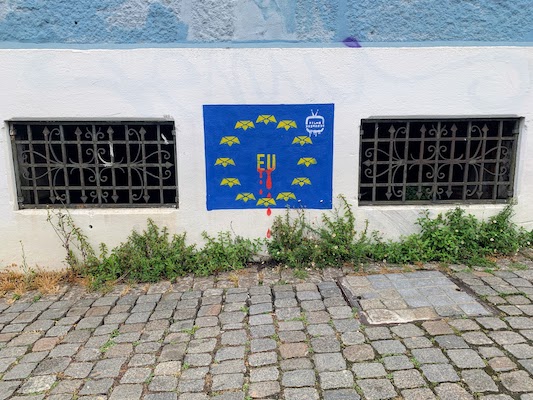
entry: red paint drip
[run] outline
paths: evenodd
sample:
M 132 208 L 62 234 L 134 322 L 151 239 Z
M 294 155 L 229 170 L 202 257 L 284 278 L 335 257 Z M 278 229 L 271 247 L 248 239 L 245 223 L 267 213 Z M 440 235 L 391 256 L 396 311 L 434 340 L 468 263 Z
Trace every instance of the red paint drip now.
M 259 178 L 262 179 L 264 169 L 260 168 L 257 169 L 257 170 L 259 173 Z
M 270 192 L 267 194 L 267 198 L 271 198 L 272 196 Z
M 271 236 L 271 231 L 272 230 L 268 229 L 266 235 L 267 238 L 270 238 Z
M 263 194 L 263 190 L 261 188 L 259 191 L 259 194 L 263 195 L 261 194 Z
M 273 171 L 273 169 L 266 169 L 265 171 L 267 176 L 266 181 L 266 187 L 269 191 L 272 187 L 272 180 L 271 175 Z
M 263 183 L 263 181 L 261 180 L 259 180 L 259 184 L 262 185 Z
M 272 212 L 269 206 L 267 209 L 267 216 L 270 216 Z

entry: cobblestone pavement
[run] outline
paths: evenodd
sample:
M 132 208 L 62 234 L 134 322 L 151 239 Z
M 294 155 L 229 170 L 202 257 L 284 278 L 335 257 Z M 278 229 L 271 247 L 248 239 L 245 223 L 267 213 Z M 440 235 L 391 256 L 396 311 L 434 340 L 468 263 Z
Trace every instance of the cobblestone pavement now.
M 361 324 L 336 280 L 349 270 L 310 271 L 305 280 L 297 279 L 291 271 L 282 269 L 245 270 L 212 278 L 184 278 L 173 284 L 166 282 L 132 287 L 118 286 L 108 293 L 87 293 L 82 287 L 64 287 L 57 295 L 40 297 L 31 292 L 14 302 L 3 300 L 0 304 L 0 399 L 104 399 L 193 400 L 274 399 L 301 400 L 390 399 L 482 399 L 486 400 L 533 399 L 533 303 L 533 262 L 506 262 L 496 271 L 452 266 L 446 272 L 489 309 L 494 315 L 477 317 L 447 317 L 401 324 L 370 326 Z M 380 266 L 368 266 L 367 273 L 380 271 Z

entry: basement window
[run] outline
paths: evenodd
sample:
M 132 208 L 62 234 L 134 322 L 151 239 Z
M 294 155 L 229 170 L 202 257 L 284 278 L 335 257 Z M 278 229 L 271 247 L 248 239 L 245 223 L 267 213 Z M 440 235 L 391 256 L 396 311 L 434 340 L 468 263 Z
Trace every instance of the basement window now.
M 52 206 L 80 207 L 178 207 L 175 130 L 174 123 L 170 121 L 156 122 L 47 122 L 12 122 L 10 126 L 19 208 L 40 208 Z
M 359 192 L 359 201 L 360 205 L 383 204 L 464 203 L 493 203 L 504 202 L 513 196 L 515 161 L 520 119 L 494 119 L 469 119 L 363 120 L 361 126 Z

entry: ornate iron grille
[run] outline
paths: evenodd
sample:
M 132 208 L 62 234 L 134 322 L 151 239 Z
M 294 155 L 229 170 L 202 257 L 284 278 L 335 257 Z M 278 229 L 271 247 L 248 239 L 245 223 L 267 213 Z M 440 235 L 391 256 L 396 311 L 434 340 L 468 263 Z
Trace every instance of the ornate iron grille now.
M 15 122 L 10 125 L 19 203 L 20 208 L 38 208 L 53 205 L 71 207 L 135 207 L 178 206 L 175 134 L 174 122 L 131 122 L 125 123 L 107 122 Z
M 513 184 L 517 138 L 520 119 L 480 119 L 458 120 L 446 120 L 363 120 L 361 130 L 359 196 L 359 204 L 393 204 L 457 202 L 503 202 L 513 196 Z

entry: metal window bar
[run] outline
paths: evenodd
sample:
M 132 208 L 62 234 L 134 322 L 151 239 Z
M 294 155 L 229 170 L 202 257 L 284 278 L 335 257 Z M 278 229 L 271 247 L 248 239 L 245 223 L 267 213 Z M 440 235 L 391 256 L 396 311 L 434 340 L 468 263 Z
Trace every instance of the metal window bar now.
M 176 147 L 173 121 L 156 122 L 70 122 L 40 121 L 36 122 L 14 122 L 10 125 L 19 208 L 43 208 L 51 206 L 81 207 L 178 207 Z
M 489 119 L 393 120 L 363 120 L 361 126 L 359 189 L 359 203 L 363 205 L 368 204 L 406 204 L 457 203 L 461 202 L 476 203 L 501 203 L 512 197 L 513 193 L 517 135 L 520 122 L 520 118 Z

